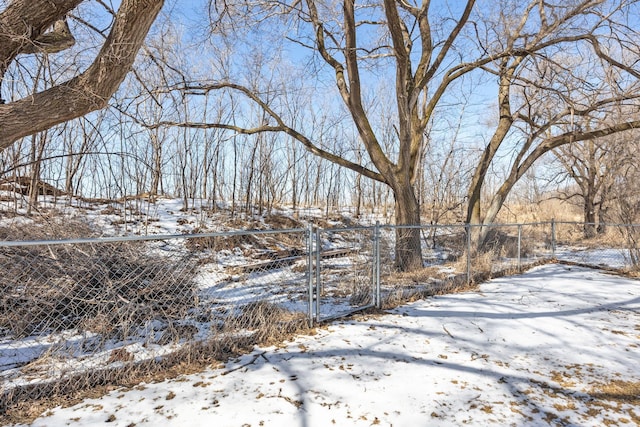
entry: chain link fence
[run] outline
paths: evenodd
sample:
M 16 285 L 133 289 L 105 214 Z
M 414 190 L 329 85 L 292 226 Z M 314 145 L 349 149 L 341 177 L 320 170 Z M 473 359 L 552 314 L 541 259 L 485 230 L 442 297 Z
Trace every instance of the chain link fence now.
M 597 224 L 566 222 L 554 222 L 555 248 L 554 255 L 559 261 L 572 262 L 592 267 L 612 269 L 634 274 L 640 273 L 640 224 Z
M 306 254 L 310 240 L 307 229 L 214 233 L 189 236 L 163 236 L 35 241 L 0 241 L 0 415 L 18 402 L 68 393 L 98 384 L 118 383 L 126 379 L 152 374 L 173 365 L 198 360 L 221 360 L 235 351 L 250 348 L 257 343 L 276 342 L 293 332 L 308 327 L 308 288 L 310 268 Z
M 492 275 L 518 272 L 526 268 L 553 257 L 553 228 L 551 223 L 525 223 L 523 224 L 500 224 L 480 227 L 476 226 L 470 227 L 471 240 L 468 245 L 471 256 L 471 271 L 467 272 L 473 281 L 474 272 L 480 275 Z
M 325 321 L 374 306 L 377 298 L 375 283 L 373 277 L 376 258 L 374 252 L 374 227 L 357 227 L 338 229 L 319 229 L 315 230 L 314 262 L 313 266 L 314 276 L 314 287 L 312 291 L 313 305 L 312 309 L 314 321 Z
M 640 226 L 608 225 L 596 233 L 586 234 L 584 224 L 550 222 L 472 227 L 465 225 L 438 225 L 415 227 L 381 226 L 334 229 L 301 228 L 284 230 L 240 231 L 188 235 L 52 240 L 56 229 L 33 240 L 34 232 L 26 228 L 0 229 L 0 415 L 18 403 L 68 393 L 98 384 L 120 384 L 122 380 L 165 370 L 172 365 L 200 360 L 221 360 L 236 351 L 245 350 L 258 343 L 275 342 L 308 326 L 371 307 L 386 307 L 430 295 L 465 289 L 475 281 L 520 270 L 553 259 L 634 273 L 640 270 Z M 79 236 L 89 231 L 80 225 L 67 224 Z M 418 259 L 418 266 L 408 273 L 400 270 Z
M 595 225 L 581 223 L 552 221 L 536 223 L 486 225 L 482 226 L 459 225 L 436 225 L 415 227 L 401 226 L 376 226 L 377 245 L 379 249 L 374 267 L 379 273 L 377 286 L 381 295 L 379 300 L 390 306 L 416 298 L 466 288 L 473 283 L 494 277 L 521 272 L 525 269 L 552 260 L 614 270 L 627 274 L 636 275 L 640 270 L 640 225 L 608 224 Z M 421 268 L 403 273 L 399 268 L 398 255 L 410 250 L 419 254 Z M 411 237 L 407 231 L 420 232 L 420 240 Z
M 378 227 L 379 244 L 379 281 L 381 300 L 385 306 L 392 306 L 404 301 L 409 301 L 426 295 L 443 292 L 454 284 L 466 283 L 467 257 L 467 242 L 466 229 L 464 225 L 416 226 L 382 226 Z M 421 267 L 408 272 L 402 270 L 398 258 L 410 251 L 419 254 Z

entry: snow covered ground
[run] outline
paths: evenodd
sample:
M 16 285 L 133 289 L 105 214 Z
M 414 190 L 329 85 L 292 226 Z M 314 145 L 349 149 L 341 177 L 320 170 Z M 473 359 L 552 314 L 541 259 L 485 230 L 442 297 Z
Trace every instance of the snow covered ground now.
M 91 426 L 95 425 L 132 426 L 353 426 L 566 425 L 587 426 L 640 425 L 640 282 L 584 268 L 546 264 L 521 275 L 493 280 L 480 286 L 480 291 L 435 297 L 397 308 L 388 314 L 333 322 L 313 336 L 301 336 L 280 346 L 259 348 L 220 367 L 154 384 L 142 384 L 130 390 L 117 390 L 100 398 L 86 400 L 72 407 L 52 409 L 32 424 L 36 426 Z
M 599 267 L 605 267 L 617 269 L 629 268 L 632 264 L 630 261 L 628 249 L 614 248 L 602 248 L 592 249 L 585 247 L 563 246 L 556 249 L 556 258 L 565 261 L 574 262 Z

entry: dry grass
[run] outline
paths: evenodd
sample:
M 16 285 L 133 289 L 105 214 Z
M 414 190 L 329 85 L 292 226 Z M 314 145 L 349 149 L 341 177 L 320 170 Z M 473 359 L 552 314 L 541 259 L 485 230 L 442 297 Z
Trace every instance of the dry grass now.
M 409 272 L 394 272 L 385 276 L 382 280 L 384 283 L 394 286 L 401 286 L 409 284 L 424 283 L 429 283 L 435 280 L 444 280 L 451 276 L 451 272 L 446 271 L 442 266 L 431 266 Z
M 510 233 L 507 233 L 498 229 L 491 229 L 487 234 L 487 236 L 480 248 L 480 252 L 487 253 L 491 253 L 502 257 L 515 258 L 518 256 L 518 242 L 517 229 L 514 227 L 510 227 Z M 529 246 L 529 239 L 521 239 L 520 244 L 520 253 L 521 257 L 526 257 L 533 251 Z
M 30 336 L 40 339 L 49 349 L 37 358 L 20 367 L 22 374 L 47 379 L 15 388 L 0 388 L 0 419 L 7 418 L 2 413 L 12 414 L 15 405 L 18 413 L 31 413 L 31 405 L 25 402 L 52 399 L 98 385 L 117 384 L 123 379 L 152 372 L 159 372 L 167 366 L 165 361 L 153 360 L 134 364 L 132 355 L 126 348 L 113 348 L 105 365 L 82 370 L 82 361 L 70 360 L 63 335 L 50 335 L 62 331 L 85 334 L 90 338 L 83 342 L 81 352 L 102 352 L 107 341 L 136 337 L 146 342 L 149 338 L 146 326 L 153 323 L 157 329 L 162 325 L 166 339 L 183 339 L 184 327 L 178 323 L 198 304 L 194 264 L 185 258 L 152 254 L 142 242 L 102 243 L 1 247 L 0 252 L 0 338 L 7 340 Z M 66 218 L 0 229 L 0 236 L 7 240 L 71 239 L 92 237 L 92 231 L 85 223 Z M 50 378 L 49 368 L 59 362 L 76 364 L 77 369 Z M 108 367 L 114 361 L 121 365 L 117 368 Z M 180 361 L 172 355 L 167 360 Z
M 452 274 L 447 272 L 443 272 L 441 267 L 427 267 L 413 272 L 395 273 L 385 277 L 384 281 L 385 285 L 392 285 L 394 289 L 386 295 L 382 305 L 384 309 L 389 309 L 407 303 L 432 296 L 449 294 L 459 292 L 464 292 L 477 289 L 477 284 L 472 281 L 468 282 L 465 274 Z
M 288 216 L 274 214 L 265 216 L 264 221 L 267 226 L 271 229 L 288 229 L 303 228 L 304 226 L 301 222 Z
M 473 275 L 486 275 L 491 276 L 491 274 L 495 269 L 496 262 L 499 258 L 499 255 L 495 251 L 490 249 L 477 252 L 471 257 L 471 270 Z M 451 266 L 455 271 L 462 272 L 467 272 L 467 260 L 468 256 L 466 250 L 463 255 L 456 260 Z
M 186 239 L 185 246 L 190 250 L 194 252 L 199 252 L 207 250 L 215 251 L 228 250 L 232 250 L 236 248 L 245 249 L 249 248 L 256 249 L 264 248 L 264 244 L 254 235 L 248 234 L 235 234 L 237 235 L 206 237 L 197 237 Z M 210 231 L 200 228 L 193 230 L 193 234 L 207 233 Z
M 350 288 L 349 293 L 350 296 L 349 301 L 349 305 L 356 307 L 360 307 L 372 304 L 373 300 L 373 292 L 371 284 L 367 282 L 361 282 L 357 283 L 353 283 Z
M 274 303 L 260 301 L 247 304 L 234 316 L 227 318 L 222 329 L 219 333 L 204 341 L 190 341 L 179 349 L 164 357 L 132 363 L 132 354 L 123 349 L 117 349 L 111 352 L 112 360 L 126 363 L 116 367 L 104 367 L 81 373 L 67 375 L 57 380 L 29 385 L 8 390 L 0 395 L 0 424 L 29 423 L 49 409 L 58 406 L 70 406 L 78 403 L 87 398 L 98 397 L 117 388 L 132 388 L 143 382 L 156 382 L 201 371 L 212 364 L 217 366 L 231 358 L 252 351 L 256 345 L 269 345 L 281 343 L 299 333 L 313 333 L 304 314 L 292 312 Z M 174 333 L 191 335 L 194 330 L 176 327 Z M 241 333 L 242 330 L 251 330 L 250 334 Z
M 228 332 L 233 332 L 245 329 L 252 331 L 252 335 L 257 343 L 270 343 L 279 342 L 294 332 L 302 330 L 308 327 L 308 320 L 304 313 L 300 312 L 292 312 L 277 304 L 267 301 L 262 300 L 260 301 L 253 301 L 240 307 L 237 315 L 225 318 L 223 331 Z
M 0 249 L 0 334 L 5 340 L 33 335 L 46 339 L 52 333 L 69 330 L 88 331 L 99 335 L 89 344 L 97 348 L 82 348 L 87 352 L 104 350 L 105 343 L 118 341 L 126 338 L 144 340 L 144 344 L 163 345 L 181 343 L 178 351 L 160 357 L 137 362 L 128 347 L 114 347 L 109 353 L 105 365 L 96 366 L 83 372 L 76 370 L 63 373 L 56 380 L 0 390 L 0 421 L 22 421 L 39 415 L 45 407 L 86 395 L 85 389 L 123 385 L 153 377 L 164 379 L 181 366 L 223 360 L 227 355 L 249 351 L 256 344 L 281 342 L 295 333 L 309 329 L 305 313 L 294 313 L 272 302 L 258 301 L 229 308 L 222 318 L 213 319 L 209 310 L 199 304 L 195 280 L 196 268 L 192 252 L 183 258 L 167 257 L 157 253 L 151 254 L 146 244 L 141 242 L 111 243 L 96 244 L 5 247 Z M 241 247 L 254 256 L 267 253 L 292 255 L 286 244 L 299 247 L 304 234 L 277 234 L 270 235 L 234 235 L 223 238 L 193 239 L 190 248 L 195 251 L 211 248 L 217 250 Z M 22 227 L 0 228 L 0 238 L 7 240 L 63 239 L 93 237 L 93 232 L 88 225 L 67 219 Z M 59 356 L 55 347 L 21 369 L 32 369 L 34 378 L 42 375 Z M 192 322 L 213 322 L 208 332 L 205 324 Z
M 596 399 L 628 404 L 636 406 L 640 406 L 640 381 L 633 381 L 613 380 L 606 383 L 601 383 L 593 386 L 589 392 L 590 396 Z
M 255 339 L 250 337 L 238 337 L 232 341 L 226 340 L 213 340 L 189 345 L 159 360 L 152 360 L 117 368 L 99 369 L 90 372 L 68 376 L 60 380 L 14 389 L 0 396 L 0 425 L 19 423 L 30 423 L 49 409 L 59 406 L 68 407 L 79 403 L 86 398 L 97 398 L 118 388 L 133 388 L 144 382 L 157 382 L 201 371 L 211 365 L 218 366 L 233 357 L 250 352 L 256 343 Z
M 126 337 L 134 330 L 151 320 L 169 321 L 180 318 L 197 304 L 196 286 L 194 282 L 195 266 L 185 258 L 170 258 L 149 254 L 141 242 L 24 246 L 0 248 L 0 312 L 0 327 L 15 337 L 54 332 L 74 328 L 99 333 L 107 337 Z M 84 224 L 68 221 L 48 224 L 47 233 L 54 233 L 57 238 L 87 237 L 91 232 Z M 0 230 L 1 234 L 12 240 L 31 240 L 42 235 L 40 227 L 31 225 Z
M 519 223 L 549 221 L 554 219 L 557 221 L 583 221 L 582 214 L 578 206 L 568 202 L 556 199 L 550 199 L 541 201 L 537 203 L 511 203 L 505 204 L 498 217 L 497 223 Z
M 45 261 L 45 275 L 55 286 L 42 287 L 35 279 L 26 288 L 33 289 L 27 300 L 17 304 L 6 297 L 7 291 L 0 295 L 0 323 L 3 316 L 15 316 L 4 322 L 19 324 L 20 319 L 30 317 L 26 311 L 13 313 L 14 306 L 27 310 L 27 301 L 44 301 L 34 306 L 64 319 L 57 324 L 33 320 L 24 321 L 35 331 L 67 328 L 74 326 L 109 336 L 123 336 L 152 313 L 167 321 L 158 344 L 187 340 L 182 349 L 166 358 L 137 364 L 131 363 L 131 354 L 125 350 L 111 352 L 112 361 L 126 362 L 124 368 L 98 370 L 76 378 L 67 377 L 51 386 L 21 390 L 0 397 L 0 421 L 16 420 L 21 416 L 34 417 L 43 412 L 32 409 L 48 407 L 86 395 L 80 390 L 100 386 L 107 390 L 116 385 L 134 384 L 147 378 L 163 379 L 227 357 L 232 354 L 248 352 L 255 344 L 281 342 L 292 335 L 309 329 L 304 313 L 292 312 L 274 302 L 256 301 L 227 310 L 209 339 L 197 342 L 193 339 L 198 328 L 179 321 L 190 307 L 197 303 L 197 296 L 188 285 L 186 291 L 175 287 L 178 283 L 160 280 L 159 273 L 145 273 L 146 268 L 161 273 L 164 262 L 144 257 L 144 245 L 127 244 L 127 248 L 116 245 L 108 249 L 92 248 L 79 254 L 69 250 L 45 248 L 44 252 L 34 254 Z M 491 243 L 472 259 L 473 279 L 469 284 L 465 275 L 452 276 L 438 267 L 430 267 L 410 273 L 398 273 L 385 277 L 384 282 L 395 285 L 396 290 L 387 297 L 383 307 L 388 308 L 429 296 L 472 290 L 477 282 L 507 273 L 493 271 L 496 259 L 514 251 L 514 238 L 496 232 Z M 236 235 L 224 237 L 187 239 L 187 245 L 193 252 L 240 249 L 254 259 L 295 255 L 304 244 L 302 234 L 278 234 L 271 235 Z M 367 305 L 371 300 L 371 285 L 353 284 L 346 293 L 354 305 Z M 146 288 L 152 291 L 138 300 L 141 290 L 125 271 L 142 272 Z M 12 268 L 12 261 L 20 260 L 21 252 L 3 256 L 0 251 L 0 267 Z M 294 226 L 296 222 L 284 217 L 274 217 L 267 222 L 269 226 Z M 58 313 L 50 301 L 63 300 L 66 293 L 75 296 L 64 301 L 72 304 Z M 99 279 L 94 283 L 74 274 L 76 270 L 95 271 Z M 451 235 L 448 239 L 464 251 L 464 235 Z M 63 261 L 69 257 L 87 259 L 70 268 Z M 456 265 L 458 271 L 466 271 L 466 258 L 463 253 Z M 19 267 L 6 273 L 0 272 L 1 277 L 24 274 Z M 13 284 L 8 295 L 18 295 L 23 291 Z M 182 280 L 190 275 L 192 265 L 188 263 Z M 125 326 L 112 327 L 119 319 L 125 319 Z M 303 272 L 307 264 L 302 263 L 295 267 Z M 27 235 L 30 230 L 12 230 Z M 174 292 L 185 295 L 185 299 L 177 298 Z M 28 333 L 29 327 L 22 327 L 23 332 L 16 335 Z M 35 255 L 23 250 L 25 257 Z M 85 312 L 92 314 L 84 317 L 77 315 Z M 170 288 L 164 291 L 155 285 Z M 82 230 L 81 226 L 72 226 L 76 230 Z M 0 234 L 9 232 L 0 228 Z M 98 283 L 107 283 L 106 289 Z M 109 310 L 98 309 L 102 305 Z
M 235 251 L 240 250 L 244 255 L 255 259 L 259 259 L 292 256 L 302 253 L 301 248 L 306 247 L 306 233 L 279 233 L 257 234 L 248 231 L 243 233 L 219 236 L 193 237 L 185 240 L 185 246 L 191 251 L 198 254 L 206 252 L 227 251 Z M 285 224 L 294 225 L 298 223 L 286 217 L 268 217 L 276 224 Z M 204 234 L 212 232 L 205 227 L 199 227 L 193 230 L 191 234 Z M 245 230 L 249 229 L 260 230 L 265 229 L 264 223 L 254 227 L 246 227 Z
M 610 418 L 610 414 L 617 414 L 624 425 L 640 425 L 640 414 L 636 413 L 640 403 L 640 382 L 635 381 L 613 380 L 606 382 L 599 382 L 586 390 L 580 390 L 580 393 L 576 393 L 575 383 L 571 380 L 581 378 L 581 366 L 572 366 L 571 372 L 567 371 L 558 372 L 552 371 L 552 379 L 557 385 L 541 381 L 530 381 L 539 387 L 546 396 L 559 401 L 552 405 L 557 411 L 574 410 L 578 406 L 578 402 L 588 408 L 585 415 L 590 421 L 599 416 L 602 425 L 611 426 L 620 425 L 617 419 Z M 551 423 L 567 424 L 560 421 L 557 413 L 547 412 L 546 415 Z

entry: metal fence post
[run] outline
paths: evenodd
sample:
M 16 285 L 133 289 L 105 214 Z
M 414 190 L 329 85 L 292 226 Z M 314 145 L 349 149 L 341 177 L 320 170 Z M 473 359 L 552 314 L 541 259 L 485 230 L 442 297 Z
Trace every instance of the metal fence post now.
M 465 225 L 466 235 L 467 254 L 466 265 L 467 285 L 470 285 L 471 281 L 471 224 L 467 224 Z
M 374 303 L 377 308 L 381 308 L 382 304 L 381 299 L 380 266 L 381 262 L 380 255 L 380 224 L 377 220 L 374 229 L 374 261 L 373 259 L 374 267 Z
M 521 249 L 522 229 L 522 225 L 518 223 L 518 231 L 517 252 L 517 269 L 520 273 L 521 269 Z
M 551 240 L 552 258 L 556 258 L 556 224 L 555 219 L 552 218 L 551 223 Z
M 376 304 L 375 297 L 375 289 L 376 267 L 376 230 L 377 222 L 372 231 L 371 241 L 372 243 L 372 251 L 371 282 L 374 295 L 373 298 L 374 305 Z
M 308 300 L 308 314 L 309 326 L 312 327 L 314 319 L 313 310 L 313 281 L 312 277 L 313 273 L 313 249 L 314 231 L 313 227 L 310 223 L 307 230 L 307 278 Z
M 316 322 L 320 322 L 320 308 L 321 286 L 321 234 L 320 236 L 321 228 L 316 228 L 316 253 L 315 251 L 316 263 L 315 278 L 316 282 L 315 297 L 316 297 L 315 302 L 316 310 L 315 314 Z

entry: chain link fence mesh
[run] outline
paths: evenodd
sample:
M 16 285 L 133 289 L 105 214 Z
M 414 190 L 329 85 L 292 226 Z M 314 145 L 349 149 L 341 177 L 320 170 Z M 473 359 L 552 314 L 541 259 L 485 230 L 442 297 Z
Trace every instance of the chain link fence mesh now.
M 629 273 L 636 274 L 640 271 L 640 225 L 634 224 L 630 225 L 622 224 L 590 224 L 566 222 L 555 223 L 556 237 L 555 257 L 559 260 L 567 262 L 572 262 L 588 266 L 618 270 Z
M 374 229 L 370 227 L 356 227 L 339 229 L 317 230 L 315 260 L 314 268 L 318 273 L 315 277 L 315 284 L 313 294 L 315 308 L 316 320 L 324 321 L 373 306 L 375 297 L 375 290 L 373 276 L 375 258 L 373 250 L 374 238 Z
M 160 238 L 93 240 L 30 242 L 8 241 L 11 233 L 3 229 L 5 241 L 0 241 L 0 403 L 0 414 L 18 402 L 68 393 L 98 384 L 117 383 L 124 379 L 160 371 L 169 366 L 198 359 L 211 360 L 223 358 L 227 353 L 261 343 L 278 341 L 289 334 L 308 326 L 307 305 L 308 262 L 304 254 L 308 238 L 306 230 L 228 233 Z
M 20 402 L 64 394 L 99 384 L 117 384 L 125 379 L 165 370 L 171 366 L 196 360 L 215 361 L 259 343 L 275 342 L 318 321 L 328 320 L 373 306 L 389 307 L 424 296 L 464 289 L 475 281 L 520 270 L 551 259 L 637 273 L 640 268 L 640 226 L 610 225 L 586 236 L 584 223 L 540 223 L 475 227 L 452 225 L 412 227 L 381 226 L 334 229 L 300 229 L 211 233 L 186 236 L 158 236 L 103 239 L 79 238 L 90 234 L 90 229 L 79 222 L 49 224 L 43 228 L 29 226 L 0 229 L 0 414 Z M 401 270 L 418 258 L 418 265 L 408 273 Z M 55 235 L 66 235 L 71 240 L 51 241 Z
M 410 227 L 404 226 L 379 226 L 379 251 L 380 287 L 381 299 L 383 306 L 393 306 L 404 301 L 408 301 L 428 295 L 445 292 L 449 289 L 465 284 L 467 264 L 466 251 L 466 230 L 464 225 L 439 225 L 435 226 Z M 397 258 L 407 251 L 414 251 L 420 255 L 420 267 L 409 272 L 403 271 Z M 419 240 L 414 237 L 410 232 L 419 234 Z
M 472 227 L 471 235 L 473 239 L 471 243 L 471 277 L 475 274 L 481 278 L 518 272 L 541 261 L 552 257 L 551 244 L 551 229 L 549 224 L 530 223 L 526 224 L 493 225 L 480 227 Z M 474 239 L 478 239 L 479 243 L 475 243 Z

